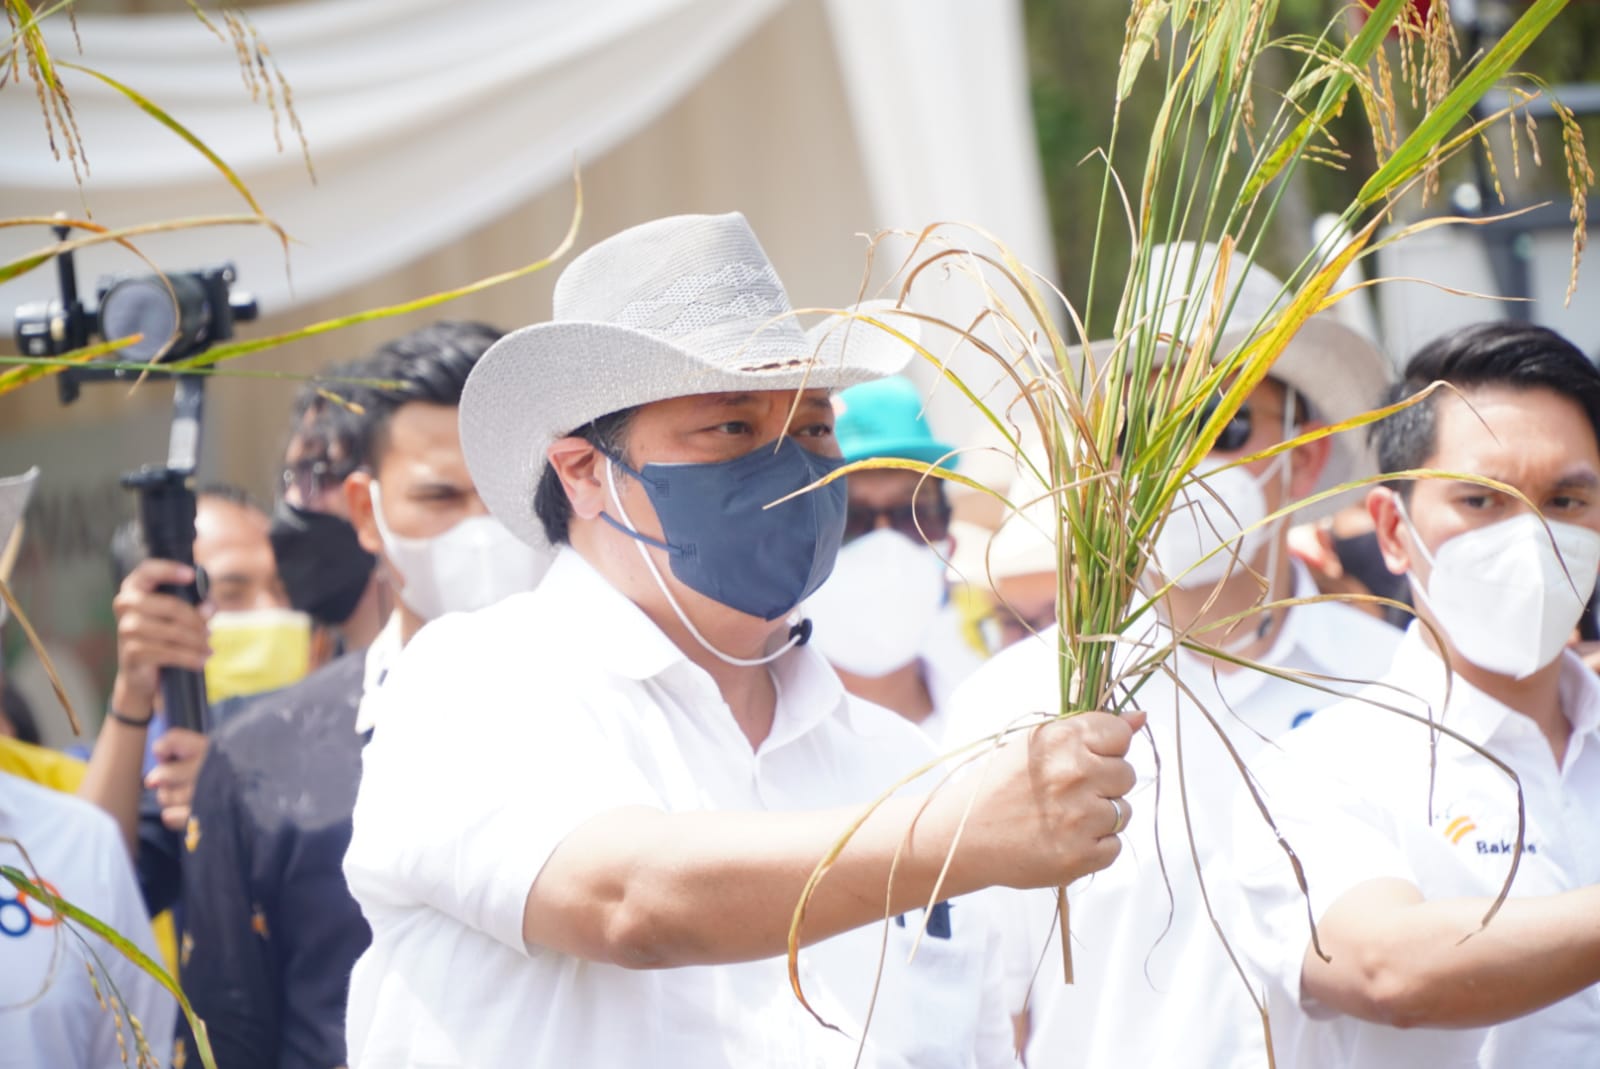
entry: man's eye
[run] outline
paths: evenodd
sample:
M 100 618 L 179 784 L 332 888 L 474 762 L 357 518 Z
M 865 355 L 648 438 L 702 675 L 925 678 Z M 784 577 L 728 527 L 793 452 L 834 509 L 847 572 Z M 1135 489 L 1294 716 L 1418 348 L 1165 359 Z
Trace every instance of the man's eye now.
M 799 428 L 792 432 L 796 436 L 812 438 L 825 438 L 831 436 L 834 430 L 831 424 L 819 423 Z
M 750 433 L 752 427 L 748 422 L 740 421 L 730 421 L 717 425 L 712 429 L 720 433 L 732 435 L 744 435 Z

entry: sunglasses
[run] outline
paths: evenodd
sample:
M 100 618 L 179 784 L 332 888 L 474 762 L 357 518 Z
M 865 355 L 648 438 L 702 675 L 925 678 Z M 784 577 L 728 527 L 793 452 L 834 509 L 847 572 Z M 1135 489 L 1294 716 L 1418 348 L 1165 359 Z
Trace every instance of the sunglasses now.
M 917 542 L 937 542 L 947 537 L 951 511 L 948 504 L 929 502 L 881 508 L 851 503 L 847 507 L 844 539 L 848 542 L 885 526 Z
M 337 464 L 324 457 L 303 458 L 285 466 L 281 474 L 282 491 L 296 489 L 302 501 L 308 500 L 339 485 L 355 469 L 355 465 Z
M 1243 449 L 1251 437 L 1254 426 L 1254 416 L 1249 402 L 1241 405 L 1223 428 L 1213 446 L 1213 451 L 1228 453 L 1237 452 Z M 1221 401 L 1213 398 L 1201 405 L 1195 426 L 1203 427 L 1212 419 Z M 1127 431 L 1125 426 L 1118 442 L 1118 454 L 1123 453 Z

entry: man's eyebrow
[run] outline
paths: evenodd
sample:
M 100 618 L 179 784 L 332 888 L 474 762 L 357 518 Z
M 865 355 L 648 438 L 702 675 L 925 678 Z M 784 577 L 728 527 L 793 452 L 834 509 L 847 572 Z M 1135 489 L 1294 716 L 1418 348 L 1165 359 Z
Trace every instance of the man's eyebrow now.
M 462 485 L 458 481 L 443 477 L 426 477 L 412 484 L 408 493 L 413 496 L 420 494 L 437 493 L 441 492 L 456 493 L 464 492 Z
M 743 393 L 719 394 L 709 395 L 707 403 L 720 408 L 729 408 L 746 406 L 756 402 L 755 394 L 748 392 Z
M 802 397 L 800 403 L 800 408 L 811 409 L 825 409 L 831 414 L 833 410 L 832 400 L 827 394 L 810 394 Z
M 1594 489 L 1600 486 L 1600 475 L 1592 470 L 1585 469 L 1568 473 L 1556 481 L 1555 489 Z

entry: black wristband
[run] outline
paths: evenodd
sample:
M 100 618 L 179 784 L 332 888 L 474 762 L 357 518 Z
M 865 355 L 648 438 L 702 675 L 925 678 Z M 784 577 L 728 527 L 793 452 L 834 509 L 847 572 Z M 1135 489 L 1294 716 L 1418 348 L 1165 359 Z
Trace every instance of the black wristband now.
M 153 719 L 153 714 L 142 720 L 135 719 L 124 715 L 109 707 L 106 711 L 106 716 L 110 719 L 129 727 L 140 729 L 147 728 Z

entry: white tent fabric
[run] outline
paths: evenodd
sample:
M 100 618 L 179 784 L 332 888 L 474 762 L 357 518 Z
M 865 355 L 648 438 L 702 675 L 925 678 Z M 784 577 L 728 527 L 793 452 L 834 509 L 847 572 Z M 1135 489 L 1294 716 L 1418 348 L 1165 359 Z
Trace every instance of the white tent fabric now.
M 275 240 L 265 233 L 230 242 L 245 276 L 275 310 L 331 294 L 446 242 L 569 176 L 574 161 L 594 158 L 651 122 L 785 0 L 460 0 L 321 0 L 255 10 L 251 17 L 291 85 L 318 173 L 313 187 L 286 128 L 286 152 L 273 152 L 268 111 L 244 94 L 233 52 L 187 16 L 81 16 L 84 63 L 133 86 L 186 124 L 232 166 L 296 240 L 291 294 Z M 934 217 L 970 219 L 1007 236 L 1037 263 L 1048 263 L 1048 241 L 1026 100 L 1017 3 L 970 5 L 954 0 L 861 4 L 842 0 L 829 10 L 881 225 L 916 226 Z M 66 76 L 92 165 L 87 203 L 99 221 L 112 224 L 236 211 L 243 206 L 198 155 L 183 148 L 106 86 L 70 71 Z M 78 210 L 79 198 L 68 167 L 43 151 L 37 103 L 30 86 L 14 85 L 0 95 L 0 127 L 9 150 L 0 155 L 0 197 L 8 215 Z M 201 264 L 214 257 L 215 236 L 189 233 L 146 243 L 165 263 Z M 75 51 L 68 23 L 59 17 L 46 23 L 59 57 Z M 0 254 L 37 247 L 47 240 L 38 232 L 4 234 Z M 125 258 L 90 256 L 88 274 L 101 262 L 130 270 Z M 0 316 L 15 304 L 14 286 L 0 288 Z
M 937 222 L 972 224 L 1003 242 L 1020 261 L 1037 270 L 1051 271 L 1054 261 L 1040 164 L 1028 101 L 1027 59 L 1020 4 L 973 3 L 967 0 L 827 0 L 836 46 L 880 227 L 912 230 Z M 912 306 L 965 327 L 985 308 L 981 290 L 969 276 L 939 272 L 924 276 L 910 296 Z M 1016 390 L 989 358 L 966 346 L 950 349 L 929 337 L 929 346 L 992 405 L 1002 405 Z M 964 443 L 983 426 L 975 411 L 925 363 L 911 370 L 932 396 L 931 406 L 944 428 Z M 896 265 L 911 248 L 910 241 L 896 240 L 880 248 L 882 261 Z M 948 233 L 952 244 L 984 249 L 979 235 L 956 228 Z M 983 331 L 991 345 L 999 340 L 992 329 Z
M 287 130 L 286 152 L 274 153 L 267 110 L 244 93 L 234 53 L 187 16 L 80 17 L 85 63 L 137 89 L 188 126 L 234 168 L 272 216 L 300 241 L 293 254 L 294 293 L 289 292 L 276 242 L 266 232 L 243 243 L 229 238 L 243 275 L 275 310 L 335 292 L 447 242 L 570 174 L 575 160 L 599 155 L 658 115 L 777 6 L 780 0 L 459 0 L 323 0 L 258 10 L 251 16 L 292 88 L 318 173 L 313 187 Z M 180 146 L 108 87 L 69 72 L 67 80 L 92 165 L 87 202 L 99 221 L 113 224 L 241 210 L 243 205 L 199 155 Z M 75 209 L 79 203 L 70 170 L 42 151 L 13 150 L 43 137 L 31 86 L 0 93 L 0 129 L 12 150 L 0 155 L 0 193 L 9 215 Z M 215 235 L 193 232 L 146 243 L 166 263 L 201 264 L 215 257 Z M 47 23 L 59 57 L 74 51 L 68 24 L 60 17 Z
M 139 247 L 161 266 L 187 269 L 230 258 L 244 283 L 275 315 L 341 293 L 451 244 L 570 179 L 573 163 L 590 163 L 653 124 L 780 9 L 802 0 L 390 0 L 312 0 L 252 10 L 251 18 L 292 89 L 318 175 L 313 185 L 285 122 L 283 151 L 274 151 L 270 111 L 244 93 L 234 52 L 187 15 L 79 16 L 84 64 L 132 86 L 189 127 L 233 168 L 295 241 L 286 273 L 282 248 L 268 230 L 192 231 L 142 238 Z M 835 55 L 816 57 L 818 77 L 840 74 L 873 212 L 872 220 L 816 220 L 804 233 L 919 227 L 937 220 L 969 221 L 1002 238 L 1029 265 L 1052 264 L 1040 170 L 1030 119 L 1020 0 L 975 5 L 959 0 L 806 0 L 826 12 Z M 110 226 L 246 210 L 209 164 L 105 85 L 77 72 L 65 76 L 92 167 L 82 199 L 67 165 L 45 152 L 36 97 L 26 83 L 0 92 L 0 213 L 13 216 L 88 211 Z M 965 322 L 978 308 L 969 282 L 930 279 L 912 295 L 916 307 Z M 79 255 L 85 288 L 98 276 L 146 270 L 129 253 L 103 246 Z M 967 403 L 946 390 L 931 403 L 936 422 L 960 440 L 977 422 Z M 0 285 L 0 323 L 19 305 L 54 290 L 46 272 Z M 726 158 L 750 140 L 750 130 L 728 129 L 697 137 L 683 152 Z M 0 258 L 9 259 L 49 243 L 40 228 L 0 229 Z M 58 58 L 77 51 L 68 22 L 58 17 L 46 22 Z M 793 80 L 747 87 L 753 95 L 797 92 Z M 957 369 L 991 375 L 970 351 Z M 804 251 L 775 247 L 777 261 L 805 259 Z M 937 377 L 925 366 L 912 371 L 930 387 Z M 855 279 L 840 279 L 841 300 Z

